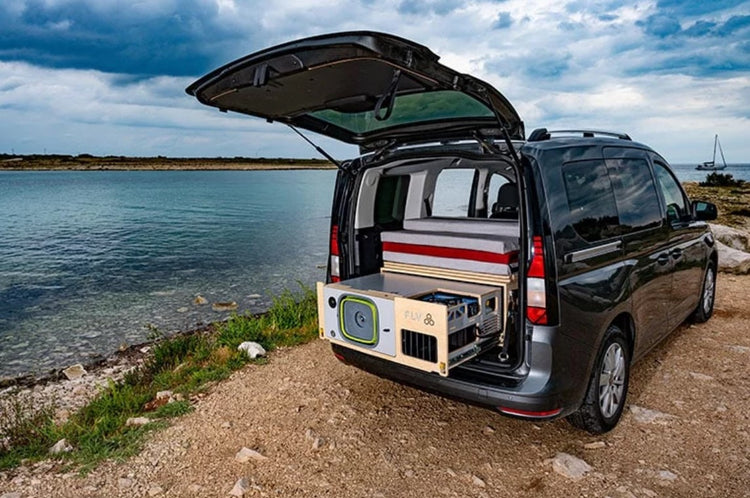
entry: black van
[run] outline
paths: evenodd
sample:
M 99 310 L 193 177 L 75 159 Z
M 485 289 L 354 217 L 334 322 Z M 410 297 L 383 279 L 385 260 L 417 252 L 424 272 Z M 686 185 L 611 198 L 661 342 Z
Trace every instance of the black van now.
M 425 47 L 385 33 L 349 32 L 308 38 L 260 51 L 219 68 L 188 87 L 187 92 L 205 104 L 303 128 L 359 146 L 362 156 L 339 165 L 331 217 L 328 281 L 318 285 L 321 338 L 331 341 L 334 354 L 341 360 L 382 376 L 495 409 L 507 415 L 535 419 L 567 417 L 572 424 L 596 434 L 614 428 L 624 409 L 630 366 L 687 318 L 703 322 L 712 315 L 718 255 L 706 221 L 717 217 L 714 204 L 689 201 L 663 156 L 621 133 L 535 130 L 526 140 L 523 122 L 507 99 L 489 84 L 439 64 L 437 56 Z

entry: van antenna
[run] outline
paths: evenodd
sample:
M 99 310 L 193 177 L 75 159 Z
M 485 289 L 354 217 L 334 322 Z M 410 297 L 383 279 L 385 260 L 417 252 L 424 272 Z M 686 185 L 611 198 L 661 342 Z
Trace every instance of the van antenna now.
M 309 144 L 319 153 L 335 165 L 341 170 L 341 163 L 335 159 L 329 154 L 324 150 L 309 139 L 303 134 L 294 126 L 290 124 L 287 124 L 290 128 L 302 138 Z

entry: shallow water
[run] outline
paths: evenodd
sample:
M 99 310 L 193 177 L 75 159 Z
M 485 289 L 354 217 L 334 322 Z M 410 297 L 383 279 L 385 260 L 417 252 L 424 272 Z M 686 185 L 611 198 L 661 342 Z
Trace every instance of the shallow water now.
M 147 339 L 151 325 L 165 332 L 190 328 L 230 316 L 229 312 L 213 312 L 209 303 L 236 300 L 240 312 L 266 309 L 272 296 L 286 288 L 298 289 L 297 280 L 309 286 L 325 276 L 328 224 L 335 171 L 306 171 L 6 172 L 0 174 L 0 376 L 63 366 L 115 350 L 122 343 L 136 343 Z M 200 307 L 192 303 L 198 293 L 210 302 Z

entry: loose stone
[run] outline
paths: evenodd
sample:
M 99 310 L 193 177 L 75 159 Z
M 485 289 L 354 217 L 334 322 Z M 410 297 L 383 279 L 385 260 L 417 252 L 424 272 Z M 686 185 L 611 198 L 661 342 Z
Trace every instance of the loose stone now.
M 146 417 L 131 417 L 126 420 L 126 426 L 140 426 L 145 425 L 151 422 L 151 419 L 150 419 Z
M 264 461 L 268 459 L 268 458 L 257 451 L 244 447 L 235 455 L 235 460 L 241 463 L 245 463 L 251 460 L 258 461 Z
M 72 446 L 68 444 L 67 440 L 63 438 L 50 448 L 49 451 L 50 454 L 55 455 L 72 451 Z
M 555 472 L 573 480 L 580 480 L 589 472 L 593 470 L 591 466 L 583 460 L 569 454 L 560 452 L 552 460 L 552 467 Z
M 265 356 L 266 352 L 264 348 L 259 344 L 255 342 L 247 341 L 240 344 L 237 349 L 240 351 L 245 351 L 250 359 L 254 359 L 260 356 Z
M 633 414 L 635 421 L 641 423 L 650 423 L 665 424 L 677 417 L 673 415 L 645 408 L 635 405 L 630 405 L 630 410 Z
M 73 380 L 78 379 L 82 377 L 87 373 L 83 365 L 79 364 L 75 364 L 63 370 L 63 373 L 68 380 Z
M 231 491 L 228 493 L 232 496 L 236 496 L 239 497 L 243 496 L 250 486 L 249 482 L 247 478 L 243 477 L 243 478 L 238 479 Z

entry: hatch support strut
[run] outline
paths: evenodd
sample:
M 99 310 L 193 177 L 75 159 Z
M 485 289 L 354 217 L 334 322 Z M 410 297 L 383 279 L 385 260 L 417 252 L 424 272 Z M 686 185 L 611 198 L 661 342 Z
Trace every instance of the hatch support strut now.
M 319 153 L 335 165 L 338 169 L 343 169 L 341 163 L 335 159 L 323 149 L 309 139 L 303 134 L 294 126 L 287 123 L 287 127 L 288 126 L 303 139 L 314 148 Z

